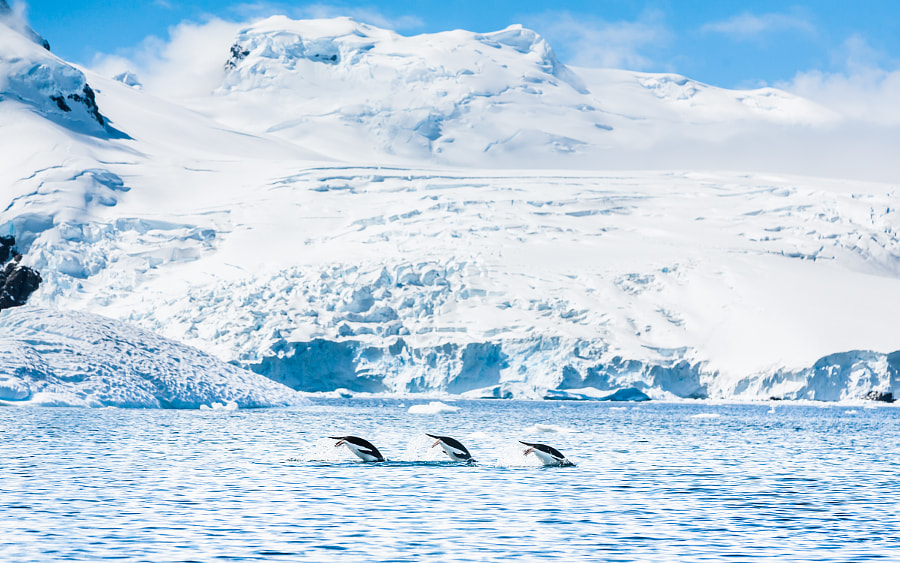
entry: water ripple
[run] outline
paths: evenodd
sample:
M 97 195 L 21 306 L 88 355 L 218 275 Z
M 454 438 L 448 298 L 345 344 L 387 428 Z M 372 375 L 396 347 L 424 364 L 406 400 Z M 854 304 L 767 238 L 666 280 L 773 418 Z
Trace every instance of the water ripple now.
M 464 408 L 447 419 L 411 415 L 400 400 L 323 400 L 308 408 L 229 412 L 215 416 L 200 412 L 56 409 L 0 409 L 0 560 L 295 561 L 503 561 L 513 559 L 644 561 L 775 558 L 796 561 L 837 561 L 898 558 L 900 511 L 893 499 L 900 462 L 897 434 L 900 424 L 897 408 L 861 409 L 850 415 L 841 407 L 779 405 L 773 414 L 767 405 L 643 404 L 626 410 L 605 404 L 573 404 L 562 410 L 552 403 L 457 401 Z M 363 463 L 325 437 L 339 432 L 366 436 L 390 459 L 380 464 Z M 517 439 L 548 441 L 578 463 L 574 468 L 540 467 L 533 456 L 523 456 Z M 473 465 L 449 462 L 424 432 L 459 436 L 479 461 Z M 520 433 L 540 427 L 577 428 L 578 433 L 552 432 L 537 438 Z

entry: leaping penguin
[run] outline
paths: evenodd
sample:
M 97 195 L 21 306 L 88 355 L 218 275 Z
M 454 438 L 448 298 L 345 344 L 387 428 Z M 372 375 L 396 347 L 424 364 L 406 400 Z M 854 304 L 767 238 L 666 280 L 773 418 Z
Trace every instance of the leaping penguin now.
M 341 437 L 331 437 L 331 439 L 338 440 L 334 447 L 338 447 L 345 445 L 358 457 L 364 461 L 369 462 L 384 462 L 385 458 L 375 446 L 366 440 L 355 436 L 343 436 Z
M 566 467 L 576 465 L 569 460 L 559 451 L 552 447 L 544 444 L 521 442 L 519 443 L 529 446 L 522 455 L 526 455 L 533 453 L 540 459 L 545 466 L 557 466 Z
M 437 440 L 431 447 L 440 445 L 446 454 L 454 461 L 460 461 L 470 463 L 476 463 L 464 445 L 452 437 L 426 434 L 428 436 Z

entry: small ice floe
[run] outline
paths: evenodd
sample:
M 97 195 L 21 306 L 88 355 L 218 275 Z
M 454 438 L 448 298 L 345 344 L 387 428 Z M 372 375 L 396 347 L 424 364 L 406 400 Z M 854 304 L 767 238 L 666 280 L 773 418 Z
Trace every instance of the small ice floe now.
M 846 411 L 845 414 L 849 414 L 853 415 L 858 414 L 858 411 L 854 409 L 853 409 Z
M 608 390 L 604 391 L 589 387 L 588 388 L 567 390 L 551 389 L 546 390 L 543 395 L 543 399 L 548 400 L 575 401 L 591 401 L 640 402 L 652 400 L 649 396 L 635 388 L 622 388 L 610 393 Z
M 408 412 L 412 414 L 434 414 L 453 413 L 458 411 L 461 409 L 455 406 L 449 405 L 439 401 L 433 401 L 427 404 L 419 404 L 409 407 Z
M 200 410 L 213 410 L 232 411 L 236 411 L 238 408 L 238 404 L 234 401 L 229 401 L 225 403 L 212 402 L 209 406 L 204 404 L 200 405 Z
M 538 423 L 531 426 L 522 431 L 527 434 L 552 433 L 574 433 L 578 432 L 577 430 L 561 426 L 549 424 L 542 424 Z
M 712 419 L 719 418 L 721 415 L 717 413 L 699 413 L 690 416 L 690 418 L 699 419 Z
M 348 399 L 354 397 L 353 393 L 349 390 L 345 388 L 338 388 L 334 390 L 313 393 L 313 395 L 324 398 L 331 399 Z

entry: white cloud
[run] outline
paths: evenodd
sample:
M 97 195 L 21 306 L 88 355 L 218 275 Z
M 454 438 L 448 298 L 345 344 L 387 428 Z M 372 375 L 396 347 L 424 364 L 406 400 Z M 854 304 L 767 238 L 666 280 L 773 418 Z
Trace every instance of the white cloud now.
M 565 12 L 526 16 L 523 23 L 541 34 L 568 64 L 576 66 L 641 70 L 649 68 L 654 62 L 644 54 L 645 49 L 665 42 L 670 34 L 658 13 L 650 13 L 635 22 L 608 22 L 601 19 L 573 14 Z
M 900 71 L 889 72 L 879 69 L 859 69 L 851 73 L 827 73 L 819 71 L 802 72 L 797 74 L 791 83 L 781 85 L 785 89 L 817 102 L 851 119 L 882 125 L 900 125 Z
M 116 54 L 100 54 L 95 57 L 92 66 L 93 70 L 110 77 L 127 70 L 136 73 L 146 91 L 173 99 L 180 99 L 209 93 L 221 83 L 230 46 L 242 25 L 216 19 L 201 24 L 184 22 L 170 29 L 168 41 L 153 36 L 149 37 L 136 47 Z
M 776 32 L 797 31 L 808 33 L 815 33 L 815 26 L 797 14 L 771 13 L 756 15 L 749 12 L 745 12 L 722 21 L 708 23 L 701 27 L 701 31 L 725 34 L 739 40 L 754 39 L 764 34 Z
M 425 26 L 421 18 L 411 15 L 405 15 L 393 18 L 385 15 L 375 9 L 357 8 L 345 8 L 324 4 L 316 4 L 294 10 L 294 17 L 303 18 L 330 18 L 342 16 L 350 17 L 358 21 L 379 27 L 397 31 L 419 29 Z
M 851 119 L 874 124 L 888 126 L 900 125 L 900 66 L 882 53 L 874 49 L 859 35 L 852 35 L 832 55 L 832 60 L 838 69 L 835 73 L 816 70 L 797 73 L 792 81 L 777 86 L 817 102 Z
M 238 4 L 230 9 L 241 18 L 257 18 L 266 17 L 276 14 L 283 14 L 295 19 L 311 19 L 341 17 L 350 17 L 360 22 L 395 31 L 407 31 L 419 29 L 425 26 L 422 19 L 413 15 L 403 15 L 396 17 L 390 17 L 375 9 L 369 8 L 350 7 L 328 4 L 312 4 L 300 7 L 292 6 L 277 2 L 267 2 L 263 1 Z

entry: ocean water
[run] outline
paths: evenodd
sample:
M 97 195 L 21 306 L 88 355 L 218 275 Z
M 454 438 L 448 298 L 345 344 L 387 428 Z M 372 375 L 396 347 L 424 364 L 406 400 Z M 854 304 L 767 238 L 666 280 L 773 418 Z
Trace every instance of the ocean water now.
M 460 410 L 441 414 L 410 414 L 409 406 L 428 401 L 388 399 L 319 400 L 303 408 L 225 411 L 119 410 L 0 408 L 0 561 L 93 561 L 107 559 L 151 561 L 490 561 L 558 559 L 565 561 L 688 561 L 774 559 L 797 561 L 900 560 L 900 512 L 896 496 L 900 483 L 900 409 L 893 407 L 769 404 L 649 403 L 633 404 L 496 401 L 445 401 Z M 328 435 L 359 435 L 372 441 L 390 461 L 379 464 L 361 463 Z M 577 463 L 576 468 L 543 467 L 518 444 L 519 439 L 551 444 Z M 425 432 L 456 436 L 479 461 L 473 465 L 450 463 Z

